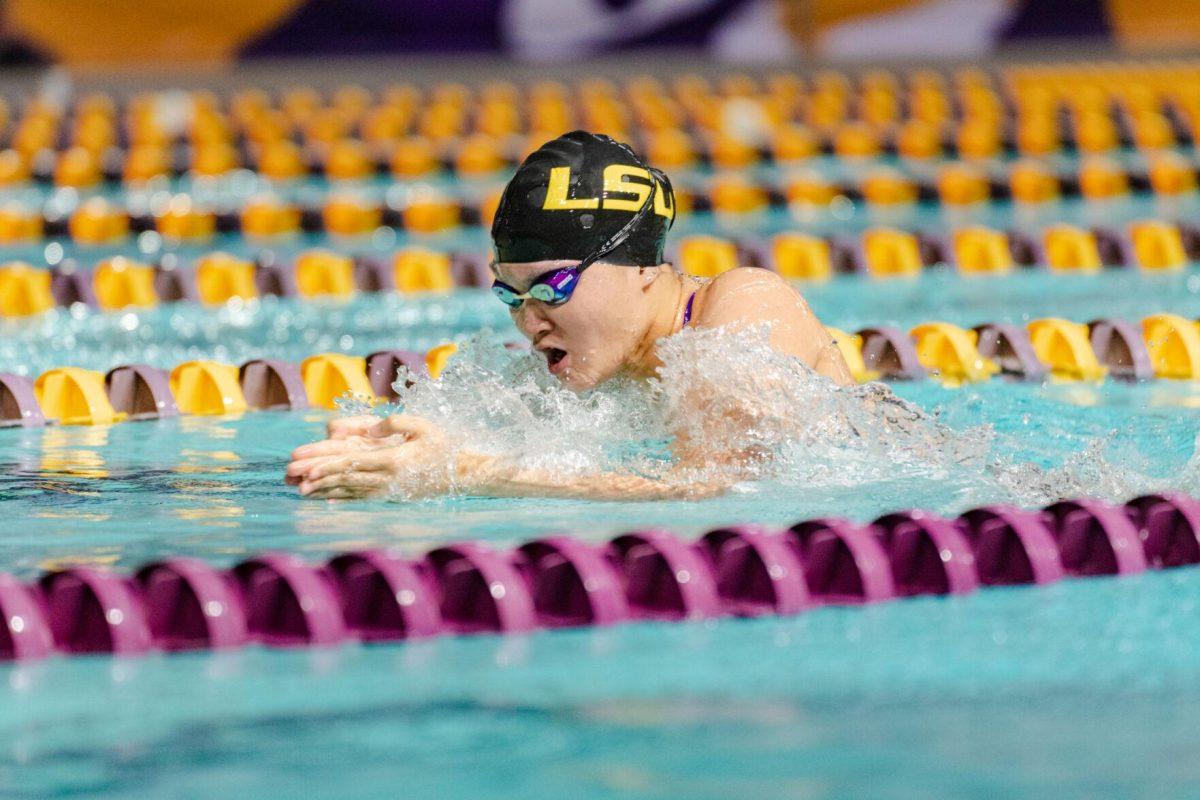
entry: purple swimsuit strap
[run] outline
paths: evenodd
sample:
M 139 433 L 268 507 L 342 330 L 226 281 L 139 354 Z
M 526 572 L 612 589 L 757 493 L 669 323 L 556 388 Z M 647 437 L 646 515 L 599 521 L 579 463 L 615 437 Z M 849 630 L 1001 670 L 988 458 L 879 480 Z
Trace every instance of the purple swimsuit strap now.
M 687 302 L 684 310 L 682 327 L 686 327 L 689 323 L 691 318 L 694 301 L 696 294 L 694 291 L 690 296 Z

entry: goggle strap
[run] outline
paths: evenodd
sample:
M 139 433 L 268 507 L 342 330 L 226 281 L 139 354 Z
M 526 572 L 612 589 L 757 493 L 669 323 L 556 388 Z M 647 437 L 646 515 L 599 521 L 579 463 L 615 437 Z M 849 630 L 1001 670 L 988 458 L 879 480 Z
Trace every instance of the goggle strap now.
M 655 192 L 659 191 L 659 184 L 662 190 L 669 193 L 672 209 L 675 202 L 673 187 L 668 177 L 662 171 L 647 165 L 635 157 L 636 162 L 645 168 L 656 181 L 642 206 L 627 223 L 595 251 L 582 259 L 577 269 L 582 270 L 616 250 L 646 218 L 653 209 Z M 672 216 L 668 224 L 668 230 L 673 226 L 674 216 Z

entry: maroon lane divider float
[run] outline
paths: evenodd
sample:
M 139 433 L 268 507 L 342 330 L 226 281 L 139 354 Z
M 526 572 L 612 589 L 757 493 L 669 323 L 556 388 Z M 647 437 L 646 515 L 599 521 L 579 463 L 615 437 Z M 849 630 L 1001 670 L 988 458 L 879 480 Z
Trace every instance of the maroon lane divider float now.
M 985 586 L 1050 583 L 1068 577 L 1129 574 L 1200 563 L 1200 502 L 1178 493 L 1141 496 L 1122 506 L 1089 499 L 1059 502 L 1037 512 L 996 505 L 970 510 L 953 521 L 921 510 L 890 514 L 864 525 L 833 518 L 810 520 L 780 531 L 745 525 L 714 530 L 692 542 L 658 529 L 634 531 L 599 544 L 554 535 L 502 552 L 479 542 L 452 543 L 414 559 L 379 550 L 341 554 L 317 566 L 286 553 L 262 554 L 223 571 L 196 559 L 172 558 L 149 564 L 128 575 L 93 567 L 75 567 L 48 573 L 29 585 L 0 572 L 0 660 L 29 660 L 55 655 L 237 648 L 251 644 L 286 647 L 335 645 L 346 641 L 385 642 L 449 635 L 528 632 L 537 629 L 609 625 L 633 621 L 684 621 L 730 616 L 793 615 L 821 605 L 863 604 L 919 595 L 963 595 Z

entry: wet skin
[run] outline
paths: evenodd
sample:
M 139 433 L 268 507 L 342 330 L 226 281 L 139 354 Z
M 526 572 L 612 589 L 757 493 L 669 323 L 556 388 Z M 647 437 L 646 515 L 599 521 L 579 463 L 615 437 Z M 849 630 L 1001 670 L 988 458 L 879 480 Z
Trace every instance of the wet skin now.
M 556 307 L 530 298 L 511 312 L 515 326 L 547 360 L 547 368 L 571 391 L 585 391 L 617 376 L 652 377 L 660 365 L 655 343 L 681 329 L 688 298 L 695 294 L 689 326 L 732 330 L 749 325 L 769 323 L 771 348 L 798 358 L 819 374 L 843 386 L 853 382 L 837 347 L 801 295 L 779 276 L 764 270 L 741 267 L 706 282 L 677 272 L 669 266 L 636 267 L 598 263 L 583 271 L 570 301 Z M 453 491 L 496 496 L 542 496 L 623 499 L 707 495 L 726 487 L 674 485 L 635 476 L 607 474 L 583 478 L 563 478 L 515 468 L 488 456 L 453 449 L 438 426 L 427 419 L 398 414 L 384 419 L 370 416 L 341 419 L 330 423 L 328 439 L 295 449 L 285 477 L 307 497 L 346 499 L 394 494 L 404 497 L 432 496 Z M 573 262 L 545 261 L 527 264 L 495 264 L 494 271 L 498 279 L 522 293 L 536 277 Z M 688 451 L 689 458 L 705 458 L 707 454 Z

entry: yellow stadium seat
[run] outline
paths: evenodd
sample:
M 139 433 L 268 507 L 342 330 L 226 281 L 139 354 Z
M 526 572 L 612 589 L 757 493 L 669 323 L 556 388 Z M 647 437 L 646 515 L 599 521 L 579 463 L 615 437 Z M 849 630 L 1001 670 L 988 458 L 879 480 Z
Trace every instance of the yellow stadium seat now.
M 95 153 L 84 147 L 73 147 L 59 155 L 54 170 L 54 181 L 56 185 L 64 187 L 81 188 L 88 188 L 96 185 L 100 182 L 102 177 L 99 161 Z
M 31 170 L 28 158 L 22 153 L 15 149 L 0 150 L 0 186 L 10 186 L 27 182 L 31 176 Z
M 295 234 L 300 230 L 301 214 L 297 207 L 283 203 L 272 198 L 257 198 L 249 200 L 241 211 L 241 229 L 244 236 L 251 239 L 262 239 Z
M 820 154 L 820 142 L 812 130 L 804 126 L 798 125 L 788 125 L 778 129 L 773 133 L 771 147 L 774 160 L 782 163 L 800 161 L 810 158 Z
M 1061 147 L 1056 124 L 1053 118 L 1034 117 L 1023 121 L 1017 127 L 1017 148 L 1023 155 L 1039 157 L 1056 153 Z
M 885 206 L 910 204 L 915 202 L 918 194 L 917 189 L 912 181 L 900 173 L 890 170 L 879 170 L 871 173 L 864 180 L 861 188 L 866 201 L 873 205 Z
M 913 119 L 904 124 L 900 129 L 896 137 L 896 147 L 899 154 L 906 158 L 919 160 L 930 159 L 941 155 L 943 148 L 941 134 L 936 126 L 919 119 Z
M 817 205 L 822 206 L 830 204 L 839 193 L 839 188 L 823 177 L 817 174 L 797 176 L 787 184 L 785 191 L 789 203 L 800 206 Z
M 123 176 L 124 180 L 131 183 L 150 180 L 168 175 L 171 167 L 169 155 L 167 149 L 163 146 L 151 144 L 132 146 L 126 155 L 123 167 Z
M 1118 146 L 1119 141 L 1116 129 L 1111 119 L 1106 112 L 1091 112 L 1080 115 L 1076 118 L 1076 142 L 1079 150 L 1086 153 L 1104 153 L 1112 150 Z
M 325 160 L 325 174 L 328 179 L 335 181 L 345 181 L 360 180 L 373 176 L 375 171 L 375 164 L 363 143 L 353 139 L 341 139 L 329 145 Z
M 68 221 L 68 230 L 73 240 L 78 243 L 91 245 L 108 244 L 124 239 L 129 234 L 129 217 L 125 210 L 100 197 L 92 197 L 80 204 L 71 215 Z
M 240 160 L 237 150 L 229 144 L 222 142 L 211 143 L 199 145 L 194 149 L 191 169 L 195 174 L 203 176 L 219 176 L 224 175 L 238 168 L 240 164 Z
M 756 148 L 750 144 L 734 136 L 719 134 L 713 138 L 710 148 L 710 156 L 715 167 L 726 169 L 743 169 L 757 162 L 759 158 Z
M 434 233 L 450 229 L 459 225 L 461 220 L 461 210 L 458 204 L 448 198 L 437 196 L 431 196 L 415 200 L 403 209 L 402 214 L 405 230 L 418 233 Z
M 1058 179 L 1040 163 L 1029 161 L 1022 161 L 1014 165 L 1009 174 L 1010 188 L 1014 201 L 1033 204 L 1046 202 L 1057 199 L 1059 195 Z
M 881 144 L 874 130 L 868 126 L 860 123 L 848 123 L 837 130 L 834 141 L 834 149 L 837 155 L 844 158 L 869 158 L 877 156 L 881 151 Z
M 269 179 L 280 181 L 288 181 L 305 176 L 308 172 L 308 168 L 300 148 L 289 140 L 269 141 L 262 145 L 261 151 L 258 161 L 258 172 Z
M 711 184 L 710 191 L 712 206 L 715 212 L 736 214 L 750 213 L 764 209 L 769 204 L 766 192 L 760 187 L 742 178 L 728 175 L 715 178 Z
M 165 238 L 178 241 L 210 238 L 215 232 L 216 224 L 215 214 L 210 210 L 194 206 L 190 197 L 183 195 L 176 195 L 170 202 L 167 208 L 156 216 L 156 225 L 159 233 Z
M 1080 192 L 1088 200 L 1104 200 L 1127 194 L 1129 189 L 1127 175 L 1117 164 L 1104 159 L 1091 159 L 1084 162 L 1079 171 Z
M 1195 191 L 1197 186 L 1196 170 L 1187 160 L 1174 153 L 1158 153 L 1149 158 L 1148 174 L 1152 189 L 1156 194 L 1164 196 L 1174 196 Z
M 647 157 L 651 164 L 663 169 L 673 169 L 689 167 L 695 163 L 697 157 L 691 137 L 685 132 L 676 128 L 655 131 L 648 138 Z
M 956 135 L 956 144 L 960 157 L 967 159 L 985 159 L 994 157 L 999 154 L 1001 147 L 1000 139 L 996 124 L 990 121 L 965 121 L 960 125 Z
M 14 205 L 0 208 L 0 245 L 36 241 L 42 237 L 44 229 L 42 215 L 35 210 Z
M 990 194 L 990 187 L 986 174 L 966 164 L 952 164 L 939 171 L 937 179 L 938 192 L 942 203 L 946 205 L 957 206 L 971 205 L 988 201 Z
M 325 229 L 328 233 L 339 236 L 360 236 L 374 232 L 382 224 L 382 211 L 378 205 L 351 195 L 332 195 L 326 200 L 322 213 Z
M 468 138 L 461 143 L 455 158 L 455 170 L 461 176 L 479 176 L 488 175 L 504 168 L 506 164 L 498 142 L 490 136 L 476 135 Z

